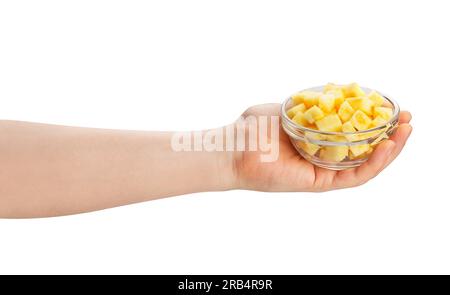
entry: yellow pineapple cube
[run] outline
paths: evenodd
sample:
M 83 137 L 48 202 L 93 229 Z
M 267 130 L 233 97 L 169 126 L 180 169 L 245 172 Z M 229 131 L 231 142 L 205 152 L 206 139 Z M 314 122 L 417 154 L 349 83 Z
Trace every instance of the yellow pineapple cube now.
M 346 101 L 351 105 L 354 110 L 360 110 L 367 114 L 368 116 L 372 116 L 374 103 L 373 101 L 366 97 L 350 97 L 352 98 L 347 98 Z
M 321 95 L 321 92 L 311 91 L 302 91 L 291 96 L 293 102 L 296 104 L 304 103 L 305 104 L 307 108 L 309 108 L 314 105 L 317 105 L 318 101 L 318 99 Z
M 334 103 L 336 108 L 338 109 L 343 102 L 344 102 L 345 98 L 344 94 L 342 89 L 338 88 L 336 89 L 332 89 L 324 92 L 327 94 L 333 95 L 335 99 L 335 103 Z
M 350 97 L 358 97 L 367 95 L 365 93 L 357 83 L 352 83 L 342 87 L 345 97 L 349 98 Z
M 293 94 L 291 97 L 292 100 L 295 105 L 298 104 L 302 103 L 303 102 L 304 94 L 303 92 L 300 92 Z
M 323 135 L 326 136 L 326 140 L 333 142 L 348 142 L 347 138 L 345 136 L 339 135 Z
M 331 132 L 337 132 L 341 130 L 342 124 L 341 120 L 337 114 L 330 114 L 315 122 L 315 123 L 317 127 L 320 131 Z
M 342 121 L 345 122 L 349 120 L 352 116 L 355 111 L 350 104 L 346 101 L 344 101 L 339 108 L 338 113 L 339 116 Z
M 350 121 L 346 121 L 342 126 L 342 132 L 349 133 L 356 132 L 357 130 L 355 129 Z M 359 140 L 357 135 L 353 134 L 346 134 L 345 136 L 348 141 L 355 141 Z
M 318 145 L 307 142 L 298 142 L 297 144 L 303 151 L 312 156 L 316 154 L 316 152 L 321 148 Z
M 378 93 L 376 91 L 372 91 L 368 96 L 369 99 L 373 102 L 375 107 L 378 107 L 383 105 L 385 100 L 383 96 L 382 96 Z
M 374 117 L 376 118 L 372 120 L 371 127 L 376 127 L 381 126 L 387 123 L 387 120 L 382 117 L 378 115 L 378 116 Z
M 292 119 L 298 111 L 303 112 L 307 109 L 306 108 L 305 104 L 302 103 L 290 108 L 287 112 L 288 117 Z
M 326 140 L 327 136 L 323 134 L 314 132 L 305 131 L 305 136 L 307 140 Z
M 353 115 L 350 121 L 355 128 L 360 131 L 363 130 L 367 130 L 369 127 L 371 123 L 372 119 L 365 114 L 365 113 L 360 110 L 357 110 Z
M 354 145 L 349 147 L 350 149 L 350 151 L 353 157 L 357 157 L 363 154 L 368 151 L 369 151 L 370 147 L 370 145 L 368 144 L 363 144 L 361 145 Z
M 325 115 L 323 111 L 318 107 L 315 105 L 314 105 L 305 112 L 304 115 L 305 119 L 311 124 L 312 124 L 316 121 L 324 117 Z
M 325 112 L 328 113 L 334 110 L 335 103 L 335 99 L 334 95 L 328 94 L 324 94 L 319 97 L 318 102 L 319 107 Z
M 383 130 L 373 130 L 375 131 L 370 131 L 359 134 L 358 135 L 358 140 L 363 140 L 377 137 L 377 136 L 383 132 L 385 131 Z
M 350 121 L 346 122 L 342 125 L 342 132 L 348 133 L 352 132 L 356 132 L 356 129 L 355 129 Z
M 387 107 L 375 107 L 374 110 L 374 117 L 379 116 L 387 121 L 391 119 L 392 115 L 393 112 L 391 108 Z
M 342 89 L 342 85 L 338 85 L 333 83 L 329 83 L 324 86 L 323 92 L 326 93 L 329 91 L 338 89 Z
M 309 91 L 308 90 L 307 95 L 304 96 L 303 101 L 305 104 L 307 108 L 309 108 L 313 106 L 318 104 L 318 100 L 321 95 L 321 93 L 319 92 L 315 92 Z
M 350 150 L 349 155 L 349 159 L 352 160 L 360 159 L 365 158 L 370 155 L 373 151 L 373 147 L 369 146 L 369 149 L 365 152 L 357 156 L 353 155 L 353 154 Z
M 348 146 L 324 146 L 320 151 L 320 158 L 326 161 L 330 161 L 339 162 L 345 159 L 348 155 Z
M 305 127 L 308 127 L 309 124 L 305 117 L 304 113 L 302 111 L 298 111 L 292 119 L 292 121 L 293 121 L 298 124 Z

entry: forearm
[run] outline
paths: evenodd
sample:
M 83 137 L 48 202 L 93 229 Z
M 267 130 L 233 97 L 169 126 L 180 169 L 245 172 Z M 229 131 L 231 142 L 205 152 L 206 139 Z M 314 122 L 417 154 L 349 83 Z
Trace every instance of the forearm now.
M 225 152 L 177 152 L 172 150 L 171 145 L 172 134 L 168 132 L 148 132 L 111 130 L 70 127 L 10 121 L 1 121 L 0 126 L 0 217 L 26 217 L 59 215 L 83 212 L 176 195 L 203 191 L 224 190 L 232 188 L 234 184 L 233 163 L 233 154 Z

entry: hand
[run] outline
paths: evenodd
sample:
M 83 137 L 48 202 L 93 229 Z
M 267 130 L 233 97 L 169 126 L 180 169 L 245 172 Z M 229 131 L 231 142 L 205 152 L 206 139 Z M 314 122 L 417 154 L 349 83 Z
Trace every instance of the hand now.
M 282 129 L 280 121 L 279 140 L 279 159 L 274 162 L 260 162 L 261 152 L 257 151 L 253 152 L 247 151 L 237 153 L 235 161 L 235 173 L 239 188 L 263 191 L 312 191 L 317 192 L 352 187 L 364 184 L 378 174 L 398 156 L 405 144 L 412 130 L 410 123 L 411 114 L 403 110 L 400 114 L 399 126 L 394 135 L 387 140 L 379 144 L 367 162 L 356 168 L 340 171 L 335 171 L 317 167 L 302 158 L 291 144 L 288 137 Z M 251 107 L 243 114 L 244 118 L 248 116 L 280 116 L 280 104 L 265 104 Z

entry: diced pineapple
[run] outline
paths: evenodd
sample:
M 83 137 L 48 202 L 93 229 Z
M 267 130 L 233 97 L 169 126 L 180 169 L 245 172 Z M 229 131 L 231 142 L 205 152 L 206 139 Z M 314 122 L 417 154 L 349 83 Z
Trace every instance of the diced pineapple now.
M 351 160 L 362 159 L 368 157 L 373 151 L 373 147 L 370 146 L 368 150 L 365 152 L 357 156 L 353 155 L 353 154 L 350 150 L 349 155 L 349 159 Z
M 333 142 L 348 142 L 347 138 L 345 136 L 339 135 L 325 135 L 327 140 Z
M 346 122 L 342 125 L 342 132 L 349 133 L 356 132 L 357 130 L 355 129 L 350 121 Z M 357 135 L 353 134 L 346 134 L 345 137 L 346 137 L 348 141 L 355 141 L 359 140 Z
M 300 148 L 308 154 L 312 156 L 316 154 L 316 153 L 320 148 L 320 146 L 307 142 L 299 142 L 297 143 Z
M 313 106 L 318 104 L 318 100 L 321 95 L 321 93 L 319 92 L 314 92 L 311 91 L 307 92 L 303 99 L 303 101 L 305 104 L 307 108 L 309 108 Z
M 355 129 L 350 121 L 346 122 L 342 125 L 342 132 L 348 133 L 352 132 L 356 132 L 356 129 Z
M 357 157 L 368 151 L 370 149 L 370 145 L 368 144 L 363 144 L 361 145 L 356 145 L 350 146 L 350 150 L 351 152 L 353 157 Z
M 305 112 L 304 115 L 305 119 L 311 124 L 325 116 L 324 112 L 318 107 L 314 105 Z
M 326 94 L 330 94 L 334 96 L 335 100 L 335 106 L 337 110 L 343 102 L 345 98 L 344 95 L 343 90 L 339 88 L 335 88 L 337 89 L 331 89 L 327 91 L 325 91 Z
M 304 94 L 304 92 L 300 92 L 293 94 L 291 97 L 292 100 L 294 104 L 299 104 L 303 102 Z
M 333 83 L 329 83 L 325 85 L 323 91 L 324 93 L 328 93 L 327 92 L 332 90 L 341 89 L 342 87 L 343 86 L 339 85 Z
M 298 124 L 302 126 L 308 127 L 309 124 L 305 117 L 304 113 L 300 111 L 299 110 L 291 120 Z
M 360 110 L 357 110 L 353 115 L 350 121 L 355 128 L 360 131 L 363 130 L 367 130 L 370 125 L 372 120 L 366 114 Z
M 375 131 L 370 131 L 359 134 L 358 135 L 358 140 L 364 140 L 377 137 L 379 135 L 384 131 L 382 130 L 373 130 Z
M 375 107 L 374 110 L 374 117 L 379 116 L 387 121 L 391 119 L 392 115 L 392 109 L 388 107 Z
M 327 136 L 323 134 L 315 132 L 313 132 L 305 131 L 305 136 L 307 140 L 326 140 Z
M 312 91 L 303 91 L 295 94 L 291 96 L 292 100 L 294 104 L 305 103 L 305 104 L 308 108 L 312 106 L 313 105 L 317 104 L 318 99 L 321 94 L 320 92 Z
M 372 91 L 368 96 L 369 99 L 373 102 L 375 107 L 378 107 L 383 105 L 385 100 L 383 96 L 382 96 L 378 93 L 376 91 Z
M 360 110 L 367 114 L 368 116 L 372 116 L 373 112 L 373 108 L 374 104 L 373 101 L 366 97 L 350 97 L 352 98 L 347 98 L 346 101 L 351 105 L 354 110 Z
M 387 123 L 387 120 L 380 116 L 377 116 L 376 118 L 372 120 L 371 127 L 376 127 L 381 126 Z
M 330 94 L 324 94 L 319 97 L 318 102 L 319 107 L 325 112 L 328 113 L 334 110 L 335 103 L 335 99 L 334 95 Z
M 341 120 L 337 114 L 330 114 L 315 122 L 317 127 L 320 131 L 331 132 L 337 132 L 341 130 L 342 124 Z
M 365 93 L 357 83 L 352 83 L 342 87 L 345 97 L 356 97 L 365 96 Z
M 302 103 L 290 108 L 287 112 L 288 117 L 292 119 L 298 111 L 303 112 L 307 109 L 306 108 L 305 104 Z
M 341 120 L 344 122 L 348 121 L 352 116 L 355 111 L 347 101 L 344 101 L 341 105 L 338 111 L 338 114 Z
M 320 158 L 326 161 L 330 161 L 339 162 L 343 160 L 347 157 L 348 153 L 348 146 L 324 146 L 320 151 Z

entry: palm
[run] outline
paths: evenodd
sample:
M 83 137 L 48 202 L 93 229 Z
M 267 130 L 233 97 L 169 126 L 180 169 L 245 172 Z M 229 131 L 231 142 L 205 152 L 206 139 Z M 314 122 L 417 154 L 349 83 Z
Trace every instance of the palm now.
M 405 143 L 411 131 L 411 126 L 408 124 L 412 116 L 407 112 L 402 112 L 400 116 L 400 125 L 395 134 L 387 141 L 379 145 L 374 153 L 368 161 L 361 166 L 357 168 L 340 171 L 335 171 L 322 168 L 313 165 L 301 157 L 291 144 L 288 137 L 280 127 L 279 134 L 279 159 L 273 162 L 260 162 L 260 152 L 243 152 L 237 164 L 238 168 L 239 177 L 242 181 L 241 187 L 250 189 L 266 191 L 324 191 L 332 189 L 342 188 L 355 186 L 364 183 L 375 176 L 393 160 L 399 154 Z M 280 104 L 267 104 L 250 107 L 242 116 L 279 116 L 280 108 Z

